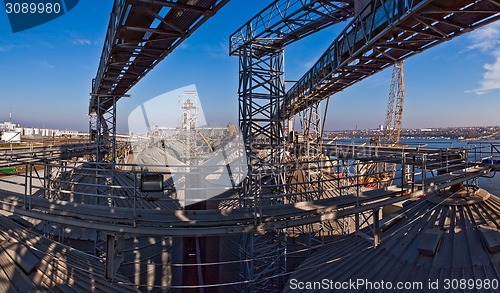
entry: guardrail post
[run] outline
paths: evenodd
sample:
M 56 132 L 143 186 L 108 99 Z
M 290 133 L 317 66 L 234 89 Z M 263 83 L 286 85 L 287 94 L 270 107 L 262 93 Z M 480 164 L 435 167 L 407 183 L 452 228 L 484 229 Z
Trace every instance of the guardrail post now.
M 28 177 L 29 165 L 30 164 L 26 163 L 25 168 L 25 175 L 24 190 L 25 188 L 24 197 L 24 209 L 26 209 L 28 189 Z
M 52 192 L 51 187 L 51 175 L 52 167 L 48 161 L 46 165 L 47 166 L 47 170 L 44 176 L 47 178 L 47 182 L 48 194 L 46 197 L 46 198 L 50 198 Z
M 427 157 L 425 153 L 422 156 L 422 170 L 422 189 L 425 193 L 425 184 L 427 168 L 426 165 L 426 159 Z
M 477 154 L 477 150 L 478 150 L 477 146 L 474 146 L 474 158 L 475 162 L 478 162 Z M 481 152 L 482 144 L 481 142 L 479 146 L 480 150 Z M 483 159 L 481 158 L 480 158 L 481 160 Z
M 380 226 L 379 222 L 380 218 L 380 209 L 374 209 L 373 212 L 373 221 L 374 231 L 373 229 L 374 237 L 373 236 L 374 243 L 374 247 L 376 248 L 380 242 Z
M 108 234 L 106 244 L 106 265 L 105 278 L 109 280 L 113 280 L 116 273 L 123 260 L 124 247 L 123 246 L 123 236 L 117 235 Z
M 447 147 L 446 152 L 446 173 L 449 173 L 449 150 Z M 441 163 L 442 161 L 442 155 L 441 157 Z
M 405 186 L 406 184 L 406 172 L 405 174 L 406 166 L 406 156 L 403 152 L 402 156 L 401 171 L 401 195 L 403 195 Z
M 360 206 L 359 205 L 360 186 L 359 183 L 359 171 L 360 173 L 359 166 L 359 160 L 357 160 L 355 161 L 356 167 L 355 169 L 356 173 L 356 207 Z M 358 231 L 360 227 L 360 222 L 359 213 L 356 213 L 355 216 L 355 231 Z
M 46 198 L 50 195 L 46 194 L 48 193 L 47 187 L 47 184 L 48 166 L 46 162 L 46 160 L 44 160 L 44 176 L 43 187 L 44 195 Z
M 337 157 L 337 164 L 334 165 L 334 169 L 336 172 L 337 181 L 337 185 L 339 190 L 339 196 L 342 196 L 343 190 L 343 188 L 341 186 L 341 179 L 340 177 L 342 173 L 341 171 L 342 166 L 340 166 L 340 162 L 341 162 Z M 343 162 L 342 163 L 343 165 Z
M 494 160 L 493 157 L 493 151 L 494 147 L 492 143 L 490 143 L 490 151 L 491 165 L 493 166 L 494 161 L 492 160 Z
M 465 161 L 465 168 L 466 170 L 469 166 L 469 156 L 467 151 L 464 151 Z
M 411 191 L 413 194 L 415 191 L 415 179 L 416 161 L 416 157 L 415 154 L 412 158 L 412 168 Z
M 137 187 L 138 189 L 137 182 L 137 174 L 138 173 L 134 172 L 134 185 L 133 202 L 133 214 L 134 222 L 134 226 L 135 228 L 137 224 L 136 221 L 137 217 L 136 212 L 137 192 Z
M 29 171 L 30 175 L 29 180 L 29 202 L 28 209 L 31 210 L 32 204 L 32 176 L 33 164 L 30 163 Z

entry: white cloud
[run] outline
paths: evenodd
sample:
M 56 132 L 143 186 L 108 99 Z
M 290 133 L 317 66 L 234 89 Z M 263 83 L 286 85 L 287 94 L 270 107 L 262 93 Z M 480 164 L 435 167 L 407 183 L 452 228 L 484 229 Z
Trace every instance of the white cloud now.
M 493 54 L 495 57 L 494 63 L 489 63 L 484 65 L 483 67 L 485 70 L 482 80 L 479 83 L 480 87 L 476 89 L 472 90 L 466 91 L 466 93 L 473 93 L 479 95 L 485 94 L 495 90 L 500 90 L 500 50 L 496 50 Z
M 67 36 L 68 34 L 68 39 L 73 45 L 84 46 L 88 46 L 93 44 L 93 41 L 85 35 L 81 33 L 70 31 L 66 31 Z
M 39 66 L 47 69 L 51 69 L 55 68 L 55 66 L 47 61 L 48 60 L 44 60 L 38 63 Z
M 0 52 L 3 52 L 8 51 L 14 47 L 13 45 L 1 45 L 0 48 Z
M 72 42 L 73 44 L 78 45 L 84 46 L 86 45 L 90 45 L 93 43 L 90 40 L 86 39 L 73 39 Z
M 491 52 L 491 50 L 499 47 L 500 43 L 500 21 L 497 21 L 482 28 L 474 31 L 470 33 L 469 38 L 473 44 L 467 47 L 470 49 L 478 49 L 484 52 Z
M 472 93 L 478 95 L 486 94 L 496 90 L 500 90 L 500 20 L 485 27 L 475 31 L 470 34 L 469 39 L 474 43 L 467 48 L 474 50 L 476 49 L 482 52 L 491 54 L 495 59 L 493 63 L 487 63 L 483 65 L 485 72 L 483 73 L 482 80 L 479 81 L 479 86 L 477 89 L 465 91 L 468 93 Z
M 13 50 L 11 49 L 24 48 L 29 48 L 29 46 L 28 45 L 24 45 L 8 44 L 0 44 L 0 52 L 5 52 Z
M 216 44 L 211 44 L 204 47 L 204 51 L 205 50 L 208 57 L 214 59 L 220 59 L 229 58 L 228 52 L 227 41 L 225 40 L 221 40 Z

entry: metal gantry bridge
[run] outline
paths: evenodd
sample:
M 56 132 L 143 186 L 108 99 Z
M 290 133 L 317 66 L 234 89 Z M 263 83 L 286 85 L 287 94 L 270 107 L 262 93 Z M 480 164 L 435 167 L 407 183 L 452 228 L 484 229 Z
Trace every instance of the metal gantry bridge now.
M 354 1 L 328 1 L 305 0 L 301 1 L 274 1 L 235 32 L 230 38 L 230 55 L 236 56 L 240 55 L 241 49 L 255 42 L 264 47 L 279 49 L 326 28 L 348 19 L 354 16 Z
M 118 99 L 122 97 L 141 79 L 220 9 L 230 0 L 199 0 L 195 1 L 157 0 L 117 0 L 114 5 L 97 74 L 93 83 L 90 110 L 96 111 L 98 106 L 97 97 L 114 97 Z M 106 109 L 113 106 L 112 100 L 101 101 L 101 106 Z
M 413 55 L 500 18 L 500 3 L 494 0 L 484 1 L 413 1 L 395 0 L 341 1 L 274 1 L 274 2 L 230 36 L 230 54 L 239 56 L 239 108 L 240 126 L 245 138 L 245 144 L 249 161 L 249 175 L 245 187 L 244 206 L 275 204 L 281 202 L 305 201 L 311 198 L 325 196 L 319 191 L 323 175 L 318 169 L 322 155 L 322 128 L 319 110 L 319 102 L 363 79 Z M 242 278 L 253 281 L 242 288 L 244 292 L 278 290 L 283 286 L 280 277 L 286 274 L 282 259 L 286 253 L 282 243 L 287 234 L 277 230 L 266 238 L 241 237 L 242 258 L 255 259 L 254 266 L 243 267 Z M 284 53 L 285 46 L 326 27 L 325 20 L 332 25 L 352 16 L 350 22 L 313 66 L 288 91 L 285 86 Z M 301 114 L 302 135 L 308 143 L 299 146 L 291 120 L 296 114 Z M 271 190 L 284 196 L 282 201 L 266 197 L 264 190 Z M 308 235 L 318 235 L 312 227 L 304 227 L 300 230 Z M 264 258 L 275 265 L 258 264 L 258 260 Z M 295 172 L 286 168 L 291 164 L 295 165 Z M 291 195 L 303 190 L 298 196 Z
M 310 104 L 324 99 L 369 76 L 399 61 L 426 50 L 432 47 L 499 19 L 500 2 L 495 0 L 481 1 L 442 1 L 430 0 L 422 1 L 380 0 L 370 2 L 355 16 L 312 67 L 300 80 L 287 91 L 283 107 L 280 114 L 283 118 L 289 117 L 307 108 Z
M 102 160 L 103 154 L 108 153 L 114 154 L 117 150 L 114 149 L 116 133 L 116 102 L 121 98 L 140 80 L 194 32 L 226 4 L 230 0 L 196 0 L 192 1 L 172 0 L 116 0 L 113 5 L 102 54 L 96 76 L 92 83 L 92 91 L 89 106 L 90 124 L 88 130 L 92 133 L 98 147 L 96 156 L 98 160 Z M 114 156 L 110 159 L 114 162 Z
M 243 292 L 280 291 L 286 279 L 287 235 L 298 236 L 308 251 L 322 236 L 340 229 L 342 233 L 353 232 L 350 228 L 342 228 L 341 219 L 354 219 L 355 230 L 364 225 L 371 225 L 375 240 L 380 207 L 430 193 L 497 171 L 499 167 L 492 164 L 500 154 L 498 145 L 482 146 L 468 150 L 445 149 L 375 148 L 359 146 L 323 145 L 318 104 L 335 93 L 408 57 L 494 21 L 500 18 L 500 4 L 499 0 L 459 1 L 401 0 L 342 1 L 308 0 L 276 0 L 230 36 L 230 55 L 239 57 L 239 117 L 249 164 L 249 172 L 242 188 L 238 187 L 225 198 L 214 199 L 218 208 L 206 210 L 188 210 L 177 207 L 174 197 L 165 196 L 159 199 L 136 190 L 141 172 L 128 165 L 115 163 L 116 143 L 116 103 L 143 77 L 200 26 L 230 0 L 115 0 L 97 75 L 92 84 L 92 93 L 89 106 L 90 132 L 96 143 L 95 163 L 69 163 L 58 153 L 46 160 L 26 161 L 25 193 L 3 192 L 0 196 L 0 209 L 13 213 L 62 225 L 96 229 L 119 235 L 123 233 L 190 237 L 239 235 L 240 280 L 231 284 Z M 330 26 L 348 20 L 347 25 L 310 70 L 288 90 L 285 85 L 284 54 L 286 46 Z M 381 180 L 370 182 L 362 167 L 384 163 L 398 164 L 393 185 Z M 302 112 L 307 137 L 297 138 L 290 119 Z M 103 159 L 109 152 L 112 157 L 109 163 Z M 94 175 L 96 180 L 85 180 Z M 488 157 L 491 163 L 481 161 Z

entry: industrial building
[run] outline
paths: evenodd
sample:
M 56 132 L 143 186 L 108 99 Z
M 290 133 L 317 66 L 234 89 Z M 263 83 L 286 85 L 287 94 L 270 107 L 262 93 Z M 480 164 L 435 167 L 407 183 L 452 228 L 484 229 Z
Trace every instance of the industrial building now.
M 54 129 L 31 127 L 21 127 L 21 125 L 9 121 L 0 124 L 0 134 L 2 134 L 2 138 L 1 140 L 5 142 L 11 141 L 13 137 L 18 143 L 22 137 L 29 138 L 54 137 L 68 136 L 69 137 L 74 136 L 78 136 L 79 132 L 75 130 L 66 130 Z

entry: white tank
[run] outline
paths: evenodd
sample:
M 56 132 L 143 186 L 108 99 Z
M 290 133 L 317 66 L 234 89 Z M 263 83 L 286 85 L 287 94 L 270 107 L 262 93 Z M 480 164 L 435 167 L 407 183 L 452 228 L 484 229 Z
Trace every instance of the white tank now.
M 20 143 L 21 141 L 21 134 L 20 132 L 12 131 L 5 131 L 7 132 L 3 132 L 2 135 L 1 140 L 5 142 L 12 143 Z

